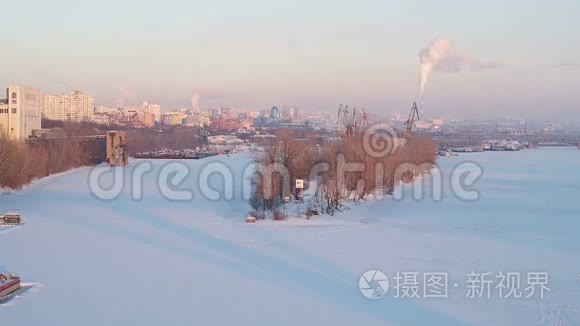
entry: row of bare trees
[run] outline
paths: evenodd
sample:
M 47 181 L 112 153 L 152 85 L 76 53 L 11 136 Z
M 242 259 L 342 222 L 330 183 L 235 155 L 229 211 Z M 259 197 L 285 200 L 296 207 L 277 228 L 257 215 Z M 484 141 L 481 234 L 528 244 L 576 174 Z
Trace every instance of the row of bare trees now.
M 272 212 L 275 219 L 281 218 L 279 209 L 285 198 L 293 194 L 295 185 L 291 181 L 298 179 L 309 180 L 309 173 L 319 156 L 314 140 L 302 132 L 297 130 L 287 129 L 280 129 L 275 133 L 276 139 L 262 146 L 259 150 L 253 153 L 253 160 L 255 164 L 255 171 L 252 177 L 252 196 L 249 202 L 258 218 L 263 218 L 267 212 Z
M 322 147 L 321 154 L 321 161 L 327 164 L 329 168 L 317 178 L 316 190 L 313 205 L 318 211 L 332 215 L 336 212 L 342 210 L 343 201 L 358 202 L 371 195 L 375 195 L 379 192 L 383 195 L 392 193 L 397 184 L 410 182 L 421 175 L 429 173 L 436 161 L 436 145 L 430 137 L 422 136 L 414 136 L 408 139 L 403 143 L 396 139 L 384 141 L 393 143 L 384 146 L 394 149 L 382 155 L 371 155 L 368 148 L 362 144 L 365 140 L 361 132 L 348 137 L 343 137 L 340 143 L 333 143 Z
M 196 127 L 182 126 L 162 126 L 164 129 L 138 128 L 128 128 L 123 126 L 98 124 L 93 122 L 80 122 L 49 120 L 43 119 L 42 124 L 43 128 L 61 128 L 66 136 L 77 136 L 100 135 L 112 130 L 125 130 L 129 141 L 127 151 L 131 154 L 149 151 L 158 150 L 165 148 L 173 150 L 191 149 L 201 146 L 202 142 L 200 138 L 200 129 Z
M 158 150 L 165 148 L 173 150 L 193 149 L 202 145 L 202 141 L 199 135 L 199 129 L 196 128 L 183 126 L 184 127 L 175 127 L 170 129 L 162 130 L 149 129 L 143 128 L 126 130 L 127 136 L 129 140 L 128 149 L 129 154 Z
M 253 193 L 250 203 L 257 218 L 272 214 L 276 217 L 285 198 L 294 192 L 294 179 L 303 179 L 315 189 L 313 199 L 309 203 L 309 209 L 319 213 L 334 214 L 342 209 L 345 201 L 359 201 L 378 192 L 385 194 L 391 194 L 398 183 L 411 181 L 422 174 L 428 174 L 436 160 L 436 145 L 430 137 L 422 136 L 411 137 L 403 143 L 397 139 L 385 140 L 393 150 L 381 155 L 374 155 L 363 142 L 367 141 L 361 133 L 343 137 L 340 141 L 335 141 L 317 145 L 313 139 L 305 138 L 298 138 L 295 131 L 282 129 L 276 133 L 277 140 L 263 146 L 252 155 L 256 168 L 252 180 Z
M 25 185 L 36 179 L 78 167 L 90 165 L 97 163 L 92 155 L 95 149 L 87 149 L 89 145 L 77 136 L 101 135 L 109 130 L 122 129 L 118 126 L 106 126 L 88 122 L 70 122 L 47 120 L 42 120 L 42 128 L 60 128 L 62 135 L 55 139 L 35 139 L 25 142 L 17 142 L 9 140 L 5 134 L 0 131 L 0 188 L 20 189 Z M 176 127 L 163 130 L 145 129 L 126 129 L 129 142 L 128 150 L 130 154 L 167 148 L 175 150 L 198 147 L 201 143 L 199 136 L 199 130 L 191 127 Z
M 20 189 L 21 188 L 35 179 L 40 178 L 56 173 L 91 164 L 90 158 L 79 154 L 84 152 L 83 144 L 78 141 L 69 138 L 41 141 L 30 143 L 12 141 L 2 134 L 0 134 L 0 188 Z

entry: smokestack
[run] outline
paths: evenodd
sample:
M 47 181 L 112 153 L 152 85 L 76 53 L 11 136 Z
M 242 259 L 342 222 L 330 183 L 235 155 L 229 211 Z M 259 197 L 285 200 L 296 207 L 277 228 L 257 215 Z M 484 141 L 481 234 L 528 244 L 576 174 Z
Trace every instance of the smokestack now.
M 454 48 L 450 40 L 446 38 L 440 37 L 433 41 L 425 48 L 419 52 L 420 66 L 419 72 L 420 84 L 421 108 L 423 105 L 423 100 L 425 88 L 430 75 L 435 70 L 454 72 L 459 72 L 464 68 L 468 68 L 474 70 L 497 68 L 497 64 L 490 62 L 479 60 L 466 53 L 463 53 Z
M 198 104 L 200 96 L 201 95 L 197 92 L 193 92 L 190 98 L 191 109 L 196 109 L 198 108 Z

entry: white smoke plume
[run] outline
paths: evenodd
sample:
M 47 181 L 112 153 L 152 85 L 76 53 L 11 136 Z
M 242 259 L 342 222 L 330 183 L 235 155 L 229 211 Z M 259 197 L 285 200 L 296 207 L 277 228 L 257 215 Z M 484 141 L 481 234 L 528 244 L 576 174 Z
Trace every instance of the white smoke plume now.
M 131 99 L 133 98 L 133 94 L 132 93 L 129 89 L 125 88 L 121 88 L 117 97 L 116 102 L 117 107 L 123 107 L 130 104 Z
M 423 98 L 425 86 L 432 71 L 437 70 L 451 72 L 458 72 L 465 68 L 474 70 L 495 68 L 498 66 L 495 63 L 477 59 L 470 55 L 457 50 L 447 38 L 440 37 L 431 42 L 428 47 L 419 52 L 420 64 L 420 90 L 421 98 Z
M 198 105 L 200 97 L 200 96 L 199 92 L 193 92 L 190 98 L 190 102 L 192 110 L 193 109 L 198 109 Z

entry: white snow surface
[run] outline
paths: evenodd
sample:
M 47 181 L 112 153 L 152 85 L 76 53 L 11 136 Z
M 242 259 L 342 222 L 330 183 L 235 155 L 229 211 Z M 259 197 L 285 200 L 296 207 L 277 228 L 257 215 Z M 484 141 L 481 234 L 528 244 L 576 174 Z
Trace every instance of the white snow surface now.
M 579 325 L 580 221 L 580 151 L 569 148 L 550 148 L 516 152 L 491 152 L 467 154 L 438 160 L 445 177 L 445 196 L 437 203 L 428 197 L 418 201 L 406 196 L 401 202 L 390 198 L 365 202 L 333 217 L 316 215 L 312 220 L 294 219 L 281 222 L 263 221 L 253 224 L 243 223 L 250 206 L 241 194 L 242 184 L 247 183 L 241 173 L 250 162 L 245 154 L 182 161 L 190 167 L 190 176 L 180 187 L 194 190 L 194 201 L 178 202 L 167 200 L 157 188 L 156 171 L 169 161 L 153 160 L 155 171 L 145 175 L 143 200 L 133 202 L 128 181 L 120 197 L 110 201 L 99 200 L 90 193 L 88 183 L 89 167 L 34 182 L 21 192 L 0 197 L 0 211 L 18 208 L 27 224 L 0 232 L 0 271 L 17 274 L 33 288 L 0 305 L 0 325 L 342 325 Z M 466 297 L 466 273 L 471 272 L 549 272 L 551 289 L 544 299 L 471 299 Z M 449 276 L 449 299 L 395 298 L 394 277 L 397 272 L 446 272 Z M 198 177 L 202 165 L 217 161 L 226 163 L 233 170 L 236 189 L 233 200 L 208 200 L 199 192 Z M 473 187 L 481 193 L 477 202 L 463 202 L 449 192 L 449 171 L 465 159 L 483 166 L 484 174 Z M 389 276 L 391 287 L 383 299 L 369 300 L 362 296 L 358 288 L 360 276 L 369 269 L 379 269 Z M 218 189 L 222 183 L 219 176 L 211 175 L 211 184 Z M 126 171 L 130 172 L 140 160 L 132 160 Z

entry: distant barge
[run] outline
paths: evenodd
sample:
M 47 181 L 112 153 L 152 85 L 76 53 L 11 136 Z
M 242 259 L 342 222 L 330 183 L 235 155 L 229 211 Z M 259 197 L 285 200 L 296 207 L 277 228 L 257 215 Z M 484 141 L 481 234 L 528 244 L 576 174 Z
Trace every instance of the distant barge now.
M 10 274 L 6 275 L 0 274 L 0 300 L 15 292 L 20 289 L 21 284 L 20 279 L 19 277 L 11 275 Z

